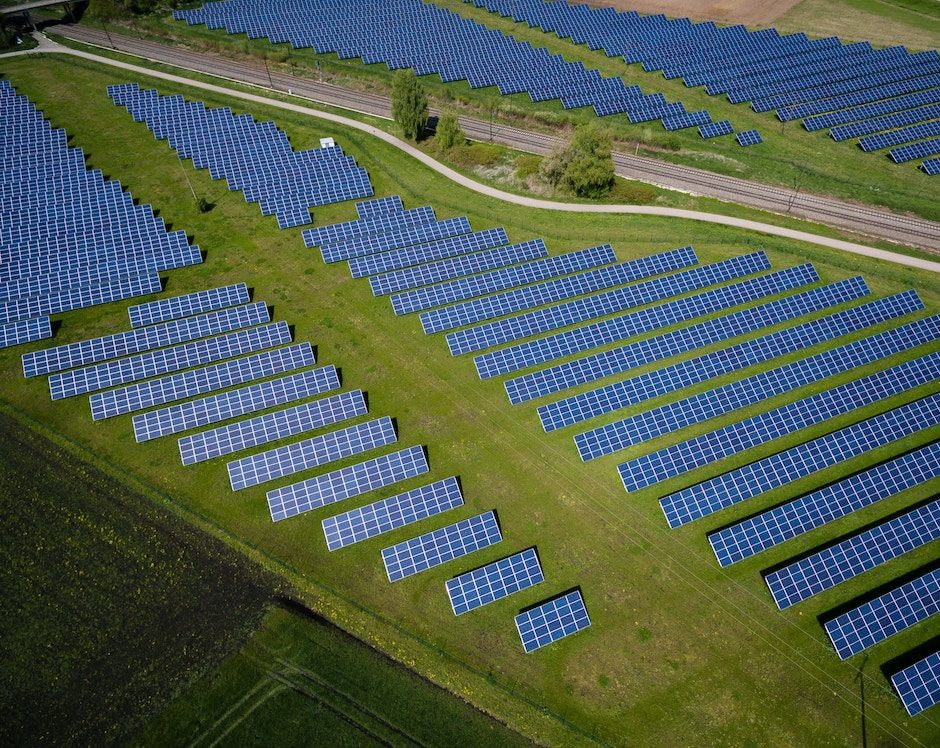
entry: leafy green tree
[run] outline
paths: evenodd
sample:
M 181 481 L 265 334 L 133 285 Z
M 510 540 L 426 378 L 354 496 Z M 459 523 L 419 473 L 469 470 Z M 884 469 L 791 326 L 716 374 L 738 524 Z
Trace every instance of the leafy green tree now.
M 460 126 L 457 116 L 451 112 L 445 112 L 441 116 L 437 123 L 435 140 L 437 147 L 441 152 L 449 150 L 455 146 L 462 145 L 466 142 L 466 137 Z
M 577 128 L 567 150 L 567 159 L 560 182 L 577 196 L 586 198 L 597 199 L 607 196 L 615 182 L 615 172 L 611 154 L 612 146 L 610 133 L 592 124 Z
M 413 70 L 409 69 L 396 71 L 393 81 L 391 95 L 393 117 L 402 129 L 404 136 L 410 140 L 418 140 L 424 133 L 428 117 L 428 101 L 426 93 L 417 78 Z

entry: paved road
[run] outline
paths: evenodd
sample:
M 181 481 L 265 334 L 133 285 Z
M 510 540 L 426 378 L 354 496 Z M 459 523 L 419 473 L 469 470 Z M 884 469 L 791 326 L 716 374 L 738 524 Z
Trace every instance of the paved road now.
M 802 218 L 862 235 L 902 243 L 940 253 L 940 223 L 778 187 L 771 186 L 647 158 L 615 152 L 614 161 L 618 175 L 669 188 L 758 208 L 779 214 Z M 56 32 L 75 40 L 117 49 L 164 63 L 241 82 L 293 93 L 311 100 L 386 118 L 390 117 L 390 102 L 386 96 L 360 92 L 312 80 L 271 71 L 253 61 L 235 61 L 215 55 L 85 27 L 64 25 L 55 27 Z M 560 143 L 558 138 L 531 131 L 464 117 L 460 122 L 468 137 L 475 140 L 492 140 L 523 151 L 544 154 Z
M 923 270 L 940 273 L 940 263 L 906 256 L 875 248 L 754 221 L 708 213 L 671 208 L 629 205 L 599 205 L 562 203 L 515 195 L 477 182 L 452 170 L 410 144 L 379 128 L 343 116 L 302 105 L 275 99 L 156 70 L 94 54 L 61 46 L 43 38 L 39 48 L 15 54 L 31 54 L 47 52 L 67 54 L 142 75 L 259 104 L 329 121 L 362 131 L 404 151 L 446 177 L 476 192 L 507 202 L 535 208 L 568 212 L 583 212 L 663 216 L 724 225 L 797 240 L 840 250 Z

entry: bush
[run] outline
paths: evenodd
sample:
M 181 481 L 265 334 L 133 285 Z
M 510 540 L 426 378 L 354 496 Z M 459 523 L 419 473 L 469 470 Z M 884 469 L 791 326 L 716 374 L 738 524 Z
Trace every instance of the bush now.
M 615 175 L 611 152 L 611 138 L 609 133 L 592 124 L 577 128 L 568 146 L 550 153 L 543 160 L 539 168 L 539 175 L 544 182 L 553 188 L 562 188 L 580 197 L 595 199 L 604 198 L 609 192 L 615 181 Z
M 466 137 L 459 124 L 457 116 L 451 112 L 442 113 L 437 125 L 435 139 L 438 150 L 442 152 L 447 151 L 458 145 L 462 145 L 466 143 Z
M 516 170 L 516 176 L 519 180 L 526 181 L 531 176 L 539 172 L 540 166 L 542 162 L 542 158 L 536 155 L 527 154 L 518 156 L 515 162 Z
M 424 133 L 428 117 L 428 101 L 426 93 L 417 78 L 412 69 L 396 71 L 393 81 L 391 95 L 393 117 L 402 129 L 405 138 L 411 140 L 419 140 Z

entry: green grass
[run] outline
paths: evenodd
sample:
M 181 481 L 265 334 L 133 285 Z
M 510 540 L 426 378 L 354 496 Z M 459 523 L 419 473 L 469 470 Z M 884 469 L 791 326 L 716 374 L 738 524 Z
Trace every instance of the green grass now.
M 168 222 L 189 232 L 208 256 L 205 265 L 169 273 L 168 295 L 244 280 L 296 328 L 296 339 L 314 342 L 321 362 L 342 366 L 345 387 L 366 389 L 373 414 L 397 417 L 401 445 L 428 444 L 432 474 L 367 497 L 368 502 L 449 475 L 460 474 L 467 504 L 447 521 L 496 508 L 506 539 L 474 557 L 390 586 L 379 561 L 379 548 L 416 534 L 406 529 L 331 555 L 324 549 L 318 512 L 272 525 L 264 502 L 264 487 L 233 493 L 227 487 L 224 460 L 182 469 L 173 439 L 136 445 L 128 417 L 92 424 L 84 399 L 49 402 L 44 381 L 21 379 L 18 357 L 25 348 L 0 353 L 0 397 L 77 444 L 84 458 L 114 466 L 159 492 L 171 494 L 179 507 L 286 577 L 308 605 L 358 637 L 531 737 L 561 745 L 596 740 L 677 746 L 694 739 L 708 745 L 810 745 L 859 743 L 857 663 L 840 663 L 830 650 L 815 617 L 831 608 L 936 556 L 930 546 L 783 614 L 774 609 L 759 571 L 812 547 L 866 519 L 853 517 L 727 571 L 718 570 L 704 532 L 870 463 L 940 437 L 937 428 L 703 522 L 670 533 L 655 500 L 662 492 L 734 467 L 769 448 L 710 467 L 661 488 L 626 496 L 618 485 L 613 458 L 582 465 L 566 432 L 542 435 L 533 407 L 510 408 L 498 381 L 479 382 L 468 358 L 452 359 L 440 337 L 425 338 L 415 318 L 395 318 L 386 300 L 372 298 L 367 286 L 303 247 L 299 230 L 277 231 L 275 222 L 187 163 L 183 165 L 198 192 L 218 203 L 208 215 L 197 212 L 173 151 L 107 100 L 105 85 L 131 79 L 83 60 L 3 60 L 0 69 L 88 154 L 89 164 L 120 180 L 137 197 L 158 207 Z M 440 217 L 468 214 L 475 230 L 503 224 L 514 242 L 543 235 L 553 253 L 610 241 L 623 260 L 693 242 L 703 263 L 764 247 L 776 268 L 812 259 L 825 282 L 862 272 L 876 296 L 916 286 L 932 314 L 940 310 L 940 284 L 935 276 L 793 242 L 679 220 L 599 215 L 566 215 L 518 208 L 463 190 L 393 149 L 352 130 L 258 106 L 252 113 L 278 122 L 298 149 L 315 145 L 320 135 L 331 135 L 369 170 L 377 195 L 400 193 L 409 207 L 433 202 Z M 544 584 L 455 620 L 442 587 L 448 576 L 535 544 L 548 577 Z M 873 744 L 937 742 L 938 728 L 930 719 L 907 719 L 876 667 L 932 636 L 938 624 L 930 622 L 872 649 L 866 666 L 868 738 Z M 523 655 L 511 618 L 520 608 L 581 584 L 594 626 L 535 655 Z M 124 304 L 67 314 L 57 343 L 127 329 Z M 892 512 L 938 492 L 936 481 L 867 513 Z M 141 83 L 244 111 L 241 103 L 140 79 Z M 351 204 L 315 210 L 317 224 L 354 217 Z M 774 445 L 805 440 L 851 420 L 843 418 Z M 905 399 L 899 398 L 856 414 L 859 419 Z
M 613 58 L 456 0 L 440 0 L 437 4 L 509 34 L 611 76 L 621 76 L 627 84 L 639 84 L 646 92 L 663 92 L 669 100 L 682 100 L 689 110 L 707 109 L 715 119 L 729 118 L 738 130 L 759 128 L 765 142 L 758 147 L 743 149 L 730 137 L 702 141 L 695 129 L 668 133 L 658 124 L 631 125 L 624 116 L 600 118 L 620 143 L 619 149 L 733 176 L 882 207 L 940 221 L 940 206 L 932 197 L 934 188 L 929 176 L 919 171 L 914 164 L 894 164 L 882 154 L 864 153 L 850 143 L 835 143 L 824 132 L 808 133 L 797 122 L 781 123 L 770 113 L 757 114 L 745 105 L 732 105 L 722 98 L 705 95 L 704 89 L 688 89 L 678 80 L 665 80 L 660 73 L 645 73 L 639 65 L 626 65 L 621 58 Z M 334 84 L 387 93 L 392 75 L 383 64 L 364 65 L 358 60 L 339 60 L 335 54 L 314 55 L 310 50 L 289 50 L 287 45 L 280 45 L 177 22 L 168 16 L 139 19 L 131 32 L 184 44 L 195 49 L 237 56 L 265 57 L 274 69 L 315 78 L 322 72 L 325 80 Z M 558 101 L 534 103 L 526 94 L 499 96 L 495 88 L 472 90 L 466 82 L 443 84 L 435 74 L 421 79 L 436 103 L 488 119 L 495 107 L 497 120 L 557 134 L 577 124 L 597 120 L 592 109 L 565 110 Z
M 245 646 L 163 712 L 134 741 L 140 745 L 298 745 L 415 745 L 522 746 L 530 743 L 442 689 L 432 687 L 413 673 L 355 640 L 315 615 L 278 606 L 269 612 L 262 627 Z
M 902 44 L 911 49 L 940 49 L 940 5 L 934 0 L 804 0 L 774 23 L 780 30 L 790 32 L 803 31 L 812 32 L 813 36 L 837 35 L 846 40 L 867 40 L 877 45 L 890 46 Z

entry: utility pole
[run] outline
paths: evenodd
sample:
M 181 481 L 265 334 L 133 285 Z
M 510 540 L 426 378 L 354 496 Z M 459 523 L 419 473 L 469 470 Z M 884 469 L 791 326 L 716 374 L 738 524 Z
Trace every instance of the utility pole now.
M 270 70 L 266 58 L 263 58 L 263 62 L 267 75 L 271 89 L 274 89 L 274 85 Z

